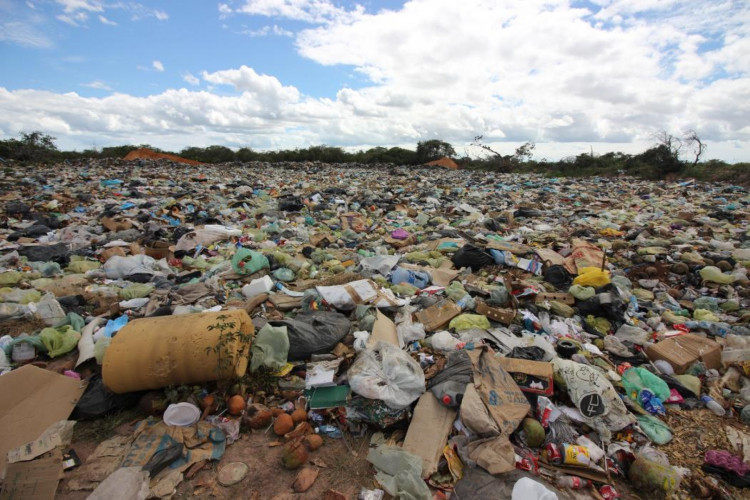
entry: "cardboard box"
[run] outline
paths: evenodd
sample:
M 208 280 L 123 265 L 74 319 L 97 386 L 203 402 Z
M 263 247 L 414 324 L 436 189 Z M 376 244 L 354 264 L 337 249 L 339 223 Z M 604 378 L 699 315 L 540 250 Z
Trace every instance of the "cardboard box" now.
M 721 369 L 721 346 L 715 341 L 693 334 L 686 334 L 661 341 L 646 348 L 646 354 L 650 360 L 665 360 L 672 366 L 677 374 L 682 374 L 697 360 L 703 361 L 709 369 Z
M 504 357 L 498 359 L 500 365 L 508 372 L 509 372 L 522 392 L 544 395 L 548 396 L 552 395 L 554 391 L 553 380 L 553 369 L 551 363 Z

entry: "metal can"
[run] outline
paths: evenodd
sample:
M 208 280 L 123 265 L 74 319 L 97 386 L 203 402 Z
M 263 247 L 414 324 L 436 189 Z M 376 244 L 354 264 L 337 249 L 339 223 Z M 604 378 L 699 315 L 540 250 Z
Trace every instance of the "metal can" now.
M 555 443 L 550 443 L 545 446 L 545 449 L 548 462 L 551 464 L 558 465 L 562 464 L 563 460 L 563 456 L 561 450 Z
M 613 486 L 609 485 L 603 485 L 599 490 L 600 494 L 604 500 L 620 500 L 621 498 L 620 496 Z
M 562 453 L 565 464 L 577 466 L 589 466 L 591 461 L 588 448 L 584 446 L 568 444 L 564 444 L 562 448 Z

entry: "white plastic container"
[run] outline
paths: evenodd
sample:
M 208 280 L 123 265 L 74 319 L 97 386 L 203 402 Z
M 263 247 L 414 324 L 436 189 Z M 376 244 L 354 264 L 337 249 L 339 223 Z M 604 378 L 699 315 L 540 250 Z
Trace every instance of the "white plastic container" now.
M 267 293 L 273 289 L 273 280 L 269 276 L 265 276 L 262 278 L 256 279 L 252 281 L 246 285 L 242 288 L 242 294 L 247 298 L 252 298 L 263 293 Z
M 172 426 L 190 426 L 196 423 L 200 419 L 201 413 L 200 409 L 191 403 L 183 402 L 175 404 L 170 404 L 164 414 L 163 419 L 166 424 Z
M 11 359 L 16 363 L 22 363 L 27 362 L 33 360 L 36 356 L 36 352 L 34 347 L 30 344 L 26 342 L 18 342 L 13 346 L 11 355 Z

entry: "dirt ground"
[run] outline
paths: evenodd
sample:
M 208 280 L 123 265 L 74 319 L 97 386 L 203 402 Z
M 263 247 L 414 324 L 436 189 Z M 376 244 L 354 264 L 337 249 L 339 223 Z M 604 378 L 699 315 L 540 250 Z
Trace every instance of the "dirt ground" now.
M 288 470 L 283 467 L 281 460 L 283 446 L 268 446 L 274 442 L 280 442 L 271 429 L 267 432 L 260 430 L 240 434 L 240 439 L 228 447 L 220 461 L 208 464 L 191 479 L 185 479 L 176 489 L 175 499 L 210 498 L 220 499 L 251 498 L 258 500 L 281 499 L 288 495 L 292 498 L 302 500 L 322 498 L 324 492 L 329 489 L 337 490 L 347 498 L 355 498 L 363 487 L 371 489 L 375 488 L 373 471 L 366 459 L 369 448 L 369 434 L 358 439 L 347 436 L 347 440 L 324 437 L 324 446 L 311 453 L 305 466 L 319 469 L 319 475 L 310 489 L 303 493 L 294 493 L 292 487 L 299 470 Z M 107 433 L 107 428 L 118 421 L 100 422 L 78 422 L 72 446 L 83 462 L 90 456 L 100 441 L 106 439 L 108 434 L 118 434 L 127 435 L 133 431 L 133 422 L 126 422 Z M 218 470 L 231 462 L 243 462 L 250 468 L 244 479 L 237 484 L 227 487 L 220 485 L 217 480 Z M 68 490 L 65 477 L 58 488 L 57 500 L 84 500 L 90 492 Z

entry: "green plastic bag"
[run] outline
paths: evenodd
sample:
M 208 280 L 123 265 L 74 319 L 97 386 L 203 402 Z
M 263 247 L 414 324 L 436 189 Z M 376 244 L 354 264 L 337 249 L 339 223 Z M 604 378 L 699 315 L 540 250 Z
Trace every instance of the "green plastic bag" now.
M 476 328 L 479 329 L 483 329 L 488 330 L 491 326 L 489 321 L 486 316 L 479 314 L 462 314 L 452 319 L 449 324 L 449 328 L 459 332 Z
M 250 367 L 251 372 L 255 372 L 262 366 L 268 367 L 276 372 L 286 365 L 289 348 L 289 340 L 286 326 L 274 327 L 267 323 L 258 333 L 252 345 Z
M 237 250 L 231 260 L 232 266 L 236 274 L 247 275 L 253 274 L 265 268 L 271 268 L 267 257 L 260 253 L 243 247 Z
M 38 334 L 47 351 L 48 355 L 53 358 L 69 352 L 76 348 L 81 335 L 79 331 L 78 333 L 70 324 L 56 328 L 45 328 Z
M 638 367 L 634 367 L 625 371 L 622 377 L 622 383 L 629 396 L 632 400 L 637 401 L 640 391 L 647 388 L 663 402 L 670 398 L 670 390 L 666 382 L 654 374 L 644 368 Z
M 663 422 L 657 418 L 651 415 L 640 415 L 636 417 L 642 430 L 650 440 L 656 444 L 661 445 L 667 444 L 671 441 L 673 436 L 670 428 Z

